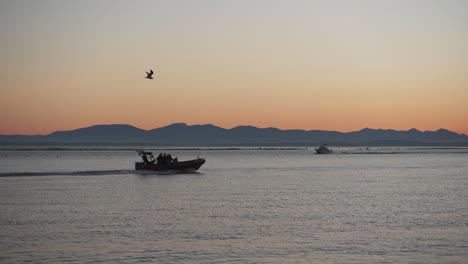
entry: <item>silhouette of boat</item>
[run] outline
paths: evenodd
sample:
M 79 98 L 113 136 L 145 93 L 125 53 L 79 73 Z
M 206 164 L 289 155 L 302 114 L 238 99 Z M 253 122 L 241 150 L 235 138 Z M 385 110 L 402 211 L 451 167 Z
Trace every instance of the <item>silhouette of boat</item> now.
M 135 169 L 138 170 L 166 171 L 172 170 L 176 171 L 187 172 L 195 172 L 205 163 L 205 159 L 199 158 L 192 160 L 184 161 L 180 161 L 176 158 L 172 158 L 170 154 L 168 155 L 164 155 L 160 154 L 156 160 L 151 152 L 137 150 L 138 153 L 143 160 L 143 162 L 135 162 Z
M 319 148 L 315 149 L 318 155 L 319 154 L 329 154 L 333 152 L 333 150 L 329 149 L 325 143 L 323 146 L 322 144 Z

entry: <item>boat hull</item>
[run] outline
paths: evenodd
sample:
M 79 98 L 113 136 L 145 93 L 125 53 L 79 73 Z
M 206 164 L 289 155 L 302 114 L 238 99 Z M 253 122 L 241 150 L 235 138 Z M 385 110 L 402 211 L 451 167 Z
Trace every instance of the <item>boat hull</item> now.
M 330 154 L 334 151 L 332 150 L 330 150 L 326 149 L 328 150 L 319 149 L 315 149 L 317 154 Z
M 138 170 L 162 171 L 169 171 L 171 170 L 185 172 L 194 172 L 198 170 L 205 162 L 205 159 L 204 159 L 198 158 L 200 159 L 191 160 L 187 161 L 175 162 L 167 164 L 150 164 L 142 162 L 136 162 L 135 165 L 135 169 Z

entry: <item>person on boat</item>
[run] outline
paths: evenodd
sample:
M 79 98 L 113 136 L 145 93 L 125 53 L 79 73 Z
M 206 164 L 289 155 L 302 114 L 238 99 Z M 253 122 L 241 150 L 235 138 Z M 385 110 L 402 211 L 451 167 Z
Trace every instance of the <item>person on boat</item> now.
M 172 162 L 176 159 L 173 159 L 171 154 L 161 153 L 160 153 L 156 159 L 158 164 L 169 164 L 174 163 Z
M 156 159 L 158 164 L 162 164 L 164 159 L 163 156 L 163 155 L 164 154 L 160 153 L 157 158 L 158 159 Z
M 148 164 L 149 162 L 148 158 L 147 157 L 145 153 L 143 156 L 142 154 L 142 158 L 145 164 Z

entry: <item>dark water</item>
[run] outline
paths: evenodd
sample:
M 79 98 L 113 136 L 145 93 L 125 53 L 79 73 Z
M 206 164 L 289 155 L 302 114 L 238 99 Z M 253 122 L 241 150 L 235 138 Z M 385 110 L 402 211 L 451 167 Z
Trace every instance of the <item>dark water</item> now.
M 111 150 L 103 151 L 0 151 L 0 263 L 468 263 L 468 149 L 389 149 L 383 150 L 342 150 L 332 155 L 317 155 L 311 150 L 175 150 L 170 152 L 180 160 L 204 157 L 207 161 L 197 174 L 166 174 L 138 173 L 133 170 L 133 162 L 139 158 L 135 152 Z

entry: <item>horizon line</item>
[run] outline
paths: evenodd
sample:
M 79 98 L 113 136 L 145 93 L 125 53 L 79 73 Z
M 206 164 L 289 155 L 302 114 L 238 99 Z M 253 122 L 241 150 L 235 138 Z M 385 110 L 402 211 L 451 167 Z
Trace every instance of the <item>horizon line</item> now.
M 313 129 L 309 130 L 305 129 L 299 129 L 295 128 L 291 129 L 285 129 L 269 126 L 271 127 L 260 127 L 252 125 L 239 125 L 228 128 L 213 124 L 209 123 L 203 124 L 192 124 L 190 125 L 184 122 L 175 122 L 167 125 L 162 126 L 150 129 L 144 129 L 134 125 L 121 123 L 119 124 L 115 123 L 107 124 L 98 124 L 87 126 L 66 130 L 56 130 L 47 134 L 0 134 L 0 136 L 46 136 L 56 132 L 65 132 L 94 127 L 99 126 L 130 126 L 145 131 L 149 131 L 166 127 L 173 125 L 184 125 L 189 127 L 194 126 L 205 126 L 209 125 L 220 128 L 224 129 L 229 130 L 240 127 L 253 127 L 259 129 L 276 129 L 284 131 L 292 130 L 311 131 L 337 132 L 342 133 L 348 133 L 357 132 L 368 129 L 371 130 L 390 130 L 394 131 L 403 132 L 414 130 L 421 132 L 436 132 L 442 130 L 444 130 L 462 135 L 468 136 L 468 134 L 456 132 L 445 128 L 440 128 L 436 130 L 421 130 L 414 127 L 406 130 L 400 130 L 389 128 L 373 128 L 367 127 L 357 130 L 353 130 L 345 132 L 343 131 L 333 130 Z

